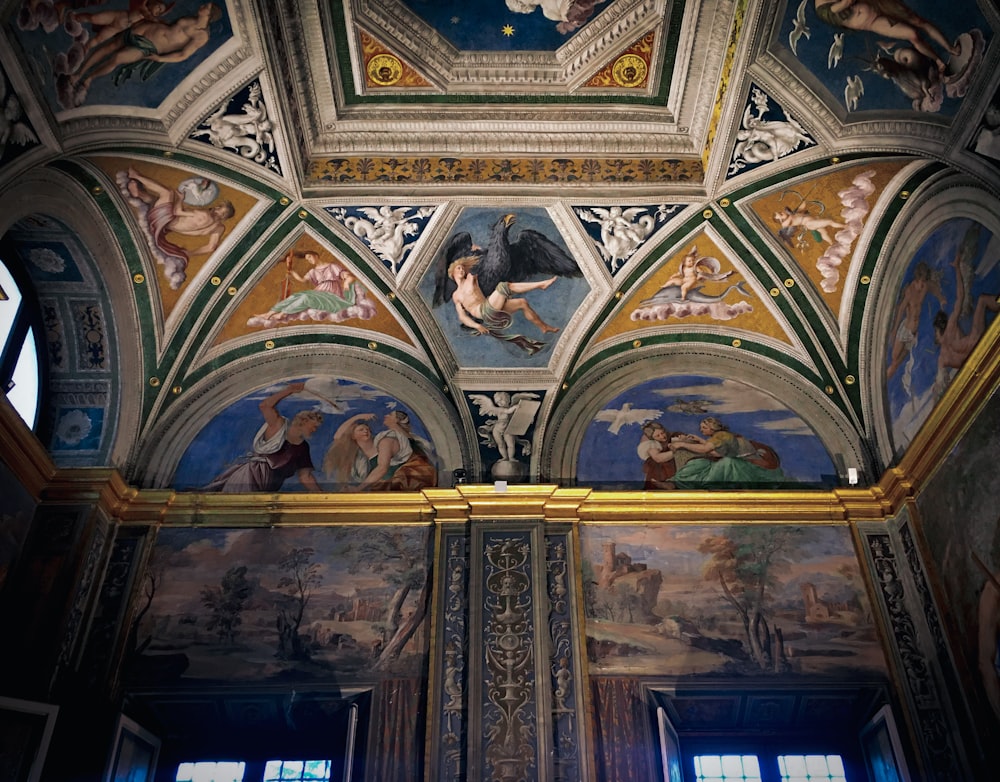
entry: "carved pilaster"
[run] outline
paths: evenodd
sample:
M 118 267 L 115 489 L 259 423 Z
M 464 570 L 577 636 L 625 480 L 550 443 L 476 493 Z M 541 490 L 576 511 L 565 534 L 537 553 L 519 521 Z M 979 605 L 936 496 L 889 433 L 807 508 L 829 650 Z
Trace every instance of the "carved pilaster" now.
M 530 531 L 487 531 L 482 538 L 482 559 L 478 564 L 482 578 L 482 686 L 479 696 L 481 753 L 478 777 L 485 780 L 535 780 L 540 778 L 540 743 L 547 739 L 539 731 L 537 701 L 539 689 L 539 674 L 534 643 L 537 630 L 535 584 L 532 562 L 537 543 Z
M 580 738 L 581 723 L 579 716 L 580 699 L 578 646 L 574 642 L 574 616 L 572 596 L 570 545 L 570 534 L 551 534 L 546 536 L 546 570 L 549 607 L 548 625 L 550 650 L 549 661 L 550 686 L 552 691 L 552 733 L 554 768 L 553 780 L 580 780 L 581 743 Z
M 474 522 L 470 527 L 449 525 L 443 529 L 439 546 L 438 629 L 435 633 L 435 678 L 428 778 L 452 781 L 474 779 L 495 782 L 577 782 L 590 778 L 585 725 L 585 707 L 578 605 L 575 593 L 577 568 L 572 528 L 540 521 Z
M 887 532 L 867 532 L 864 537 L 876 588 L 876 595 L 892 638 L 893 657 L 900 674 L 902 695 L 908 703 L 919 750 L 929 779 L 941 781 L 971 778 L 956 741 L 955 729 L 942 701 L 938 679 L 927 651 L 921 641 L 921 634 L 911 612 L 911 602 L 918 600 L 913 588 L 903 576 L 892 539 Z
M 464 528 L 460 532 L 446 533 L 443 540 L 443 580 L 438 609 L 441 620 L 439 655 L 441 672 L 436 700 L 439 704 L 432 730 L 434 736 L 429 777 L 449 782 L 465 779 L 466 757 L 468 666 L 468 601 L 469 579 L 468 538 Z

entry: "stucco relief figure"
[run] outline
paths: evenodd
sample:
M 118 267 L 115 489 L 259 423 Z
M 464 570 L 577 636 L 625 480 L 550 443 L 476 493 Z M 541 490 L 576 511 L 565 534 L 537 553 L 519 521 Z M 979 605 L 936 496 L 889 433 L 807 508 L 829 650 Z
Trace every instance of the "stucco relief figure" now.
M 323 261 L 315 251 L 306 251 L 302 253 L 289 253 L 282 262 L 286 267 L 286 280 L 282 298 L 266 313 L 254 315 L 247 320 L 247 325 L 264 328 L 306 321 L 338 323 L 353 318 L 370 319 L 377 314 L 377 309 L 351 271 L 330 260 Z M 303 275 L 294 269 L 294 261 L 299 258 L 304 259 L 311 267 Z M 290 279 L 311 286 L 306 290 L 290 293 Z
M 321 491 L 313 472 L 314 468 L 307 439 L 322 425 L 323 414 L 316 410 L 299 411 L 290 422 L 278 411 L 277 406 L 282 399 L 305 390 L 305 383 L 294 383 L 267 397 L 260 403 L 259 408 L 265 422 L 254 437 L 252 451 L 237 464 L 230 467 L 204 487 L 203 491 L 233 493 L 231 492 L 279 491 L 286 480 L 295 475 L 308 491 Z
M 630 257 L 656 228 L 656 217 L 647 213 L 647 209 L 643 207 L 634 207 L 623 210 L 619 205 L 608 208 L 592 207 L 588 209 L 579 208 L 575 211 L 581 219 L 588 222 L 597 223 L 600 227 L 600 241 L 594 242 L 603 259 L 609 264 L 612 275 Z
M 784 120 L 764 118 L 770 110 L 769 99 L 759 88 L 754 88 L 752 95 L 752 105 L 748 103 L 743 116 L 741 129 L 737 133 L 737 143 L 734 149 L 729 170 L 730 175 L 737 173 L 750 165 L 773 161 L 785 156 L 800 148 L 814 143 L 805 130 L 794 118 L 787 116 Z
M 974 149 L 978 154 L 986 156 L 996 160 L 1000 160 L 1000 106 L 995 95 L 994 101 L 986 109 L 982 122 L 982 126 L 976 135 Z
M 262 97 L 260 83 L 254 83 L 249 90 L 248 101 L 244 105 L 242 114 L 227 114 L 225 104 L 206 119 L 202 126 L 191 134 L 192 138 L 203 136 L 216 148 L 227 148 L 237 152 L 243 157 L 260 164 L 267 164 L 273 160 L 275 149 L 273 133 L 274 125 L 268 117 L 267 109 Z M 270 166 L 276 169 L 276 162 Z
M 136 211 L 141 228 L 153 255 L 162 266 L 171 288 L 178 289 L 186 279 L 186 269 L 191 256 L 211 254 L 218 247 L 227 228 L 225 223 L 236 214 L 233 206 L 227 199 L 209 207 L 191 205 L 190 197 L 202 201 L 197 194 L 205 192 L 205 188 L 187 188 L 183 191 L 166 186 L 130 167 L 127 172 L 120 171 L 115 176 L 120 191 Z M 206 242 L 194 249 L 186 249 L 176 244 L 168 238 L 170 234 L 189 236 L 206 237 Z M 184 180 L 186 184 L 196 180 Z
M 38 138 L 24 117 L 22 105 L 3 71 L 0 69 L 0 159 L 2 159 L 9 145 L 25 146 L 38 143 Z
M 434 212 L 434 207 L 402 207 L 394 208 L 384 205 L 377 208 L 371 207 L 362 207 L 358 210 L 366 217 L 346 216 L 341 218 L 345 226 L 351 230 L 354 235 L 364 240 L 379 258 L 388 263 L 394 273 L 398 272 L 402 261 L 411 249 L 419 230 L 419 224 L 412 218 L 425 218 Z
M 753 309 L 749 302 L 741 301 L 730 304 L 725 301 L 730 292 L 735 290 L 744 296 L 750 296 L 742 281 L 730 285 L 718 293 L 710 294 L 703 290 L 706 282 L 724 282 L 734 273 L 731 269 L 723 273 L 721 262 L 714 257 L 701 255 L 695 244 L 681 260 L 680 268 L 668 278 L 654 296 L 641 302 L 641 306 L 631 313 L 631 320 L 665 320 L 671 317 L 681 318 L 696 315 L 707 315 L 717 320 L 728 320 Z
M 430 444 L 412 433 L 408 414 L 401 410 L 392 410 L 383 419 L 384 429 L 374 435 L 370 423 L 376 416 L 372 413 L 362 413 L 349 417 L 338 428 L 323 461 L 324 474 L 349 491 L 413 491 L 437 485 L 437 471 L 432 460 Z
M 484 394 L 470 394 L 469 398 L 477 407 L 480 414 L 488 419 L 477 429 L 483 444 L 498 451 L 500 458 L 492 470 L 495 477 L 517 477 L 524 469 L 518 459 L 517 446 L 521 448 L 521 456 L 531 456 L 531 442 L 524 436 L 533 422 L 540 405 L 538 394 L 529 392 L 512 393 L 501 391 L 493 394 L 492 398 Z

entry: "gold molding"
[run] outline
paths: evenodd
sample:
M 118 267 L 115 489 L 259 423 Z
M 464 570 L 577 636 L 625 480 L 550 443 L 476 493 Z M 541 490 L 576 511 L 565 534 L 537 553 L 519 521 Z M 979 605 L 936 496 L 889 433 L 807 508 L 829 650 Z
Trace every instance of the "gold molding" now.
M 36 501 L 41 499 L 42 493 L 56 472 L 55 466 L 47 451 L 12 407 L 4 394 L 0 392 L 0 457 L 20 483 Z
M 839 488 L 828 491 L 604 491 L 547 484 L 482 485 L 427 489 L 419 493 L 321 493 L 219 494 L 133 488 L 114 468 L 56 468 L 45 449 L 4 399 L 0 404 L 0 454 L 16 478 L 37 501 L 62 504 L 86 502 L 96 504 L 115 522 L 130 525 L 207 526 L 300 526 L 334 524 L 403 524 L 460 523 L 475 519 L 540 520 L 551 523 L 635 524 L 640 523 L 763 523 L 844 524 L 887 521 L 918 494 L 1000 385 L 1000 327 L 995 323 L 896 466 L 889 469 L 871 487 Z

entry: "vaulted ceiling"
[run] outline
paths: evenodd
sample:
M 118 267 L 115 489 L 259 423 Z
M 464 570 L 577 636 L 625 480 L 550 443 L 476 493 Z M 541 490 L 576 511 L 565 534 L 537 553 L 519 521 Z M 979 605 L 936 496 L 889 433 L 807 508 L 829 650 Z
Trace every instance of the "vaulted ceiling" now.
M 635 0 L 460 3 L 404 0 L 57 3 L 19 0 L 3 4 L 4 145 L 0 153 L 1 231 L 34 282 L 42 307 L 51 388 L 38 430 L 59 464 L 113 464 L 140 486 L 190 488 L 209 476 L 203 454 L 223 442 L 242 453 L 250 442 L 227 443 L 231 422 L 275 387 L 303 379 L 333 422 L 376 402 L 405 407 L 437 452 L 443 483 L 460 467 L 473 477 L 618 485 L 643 481 L 635 449 L 647 418 L 693 432 L 705 412 L 770 433 L 788 474 L 805 485 L 840 485 L 852 466 L 869 482 L 899 457 L 937 398 L 895 389 L 899 293 L 921 254 L 938 252 L 937 279 L 956 302 L 948 249 L 966 236 L 977 275 L 965 290 L 970 301 L 996 283 L 994 236 L 1000 235 L 998 146 L 989 108 L 997 86 L 997 11 L 991 4 L 910 2 L 928 21 L 912 36 L 832 25 L 811 0 Z M 503 232 L 524 252 L 523 268 L 503 268 L 513 311 L 478 334 L 467 328 L 443 270 L 458 257 L 477 255 L 481 282 Z M 513 472 L 496 472 L 500 391 L 523 402 Z M 900 395 L 924 407 L 904 416 Z M 611 465 L 632 459 L 620 476 Z

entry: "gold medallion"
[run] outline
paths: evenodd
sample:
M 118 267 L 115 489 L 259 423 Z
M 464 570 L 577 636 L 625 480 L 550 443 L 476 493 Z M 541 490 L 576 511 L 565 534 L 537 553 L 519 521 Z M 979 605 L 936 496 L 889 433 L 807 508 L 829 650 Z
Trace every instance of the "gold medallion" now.
M 378 86 L 390 86 L 397 83 L 402 75 L 402 62 L 394 56 L 389 54 L 379 54 L 372 57 L 367 64 L 366 71 L 370 80 Z
M 612 77 L 617 84 L 623 87 L 631 88 L 641 85 L 646 78 L 648 70 L 646 62 L 639 56 L 632 54 L 624 54 L 617 59 L 612 68 Z

